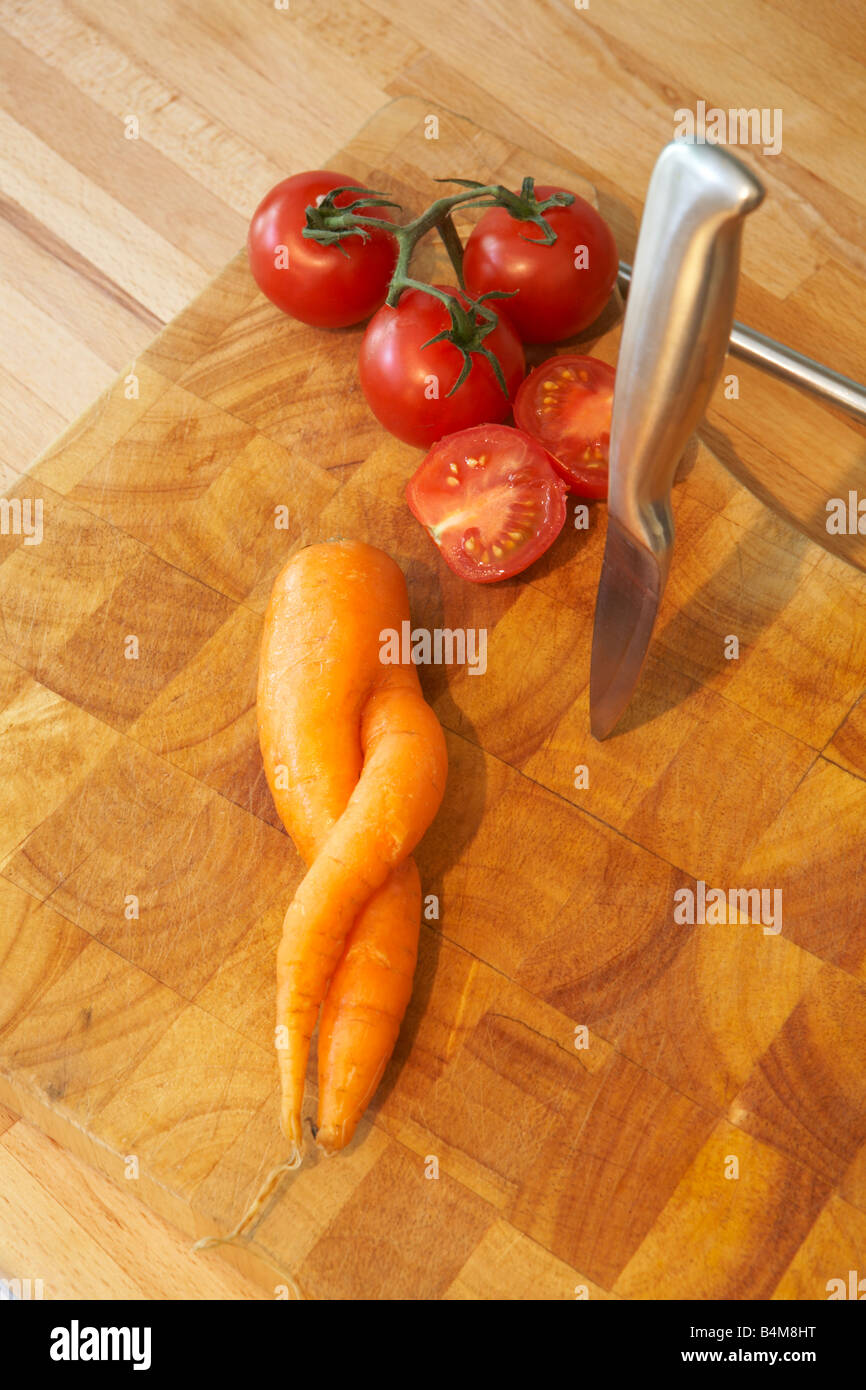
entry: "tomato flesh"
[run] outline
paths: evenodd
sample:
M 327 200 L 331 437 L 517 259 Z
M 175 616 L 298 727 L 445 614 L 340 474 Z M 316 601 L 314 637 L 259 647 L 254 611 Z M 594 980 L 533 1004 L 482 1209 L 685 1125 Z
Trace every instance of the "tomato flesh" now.
M 615 375 L 614 369 L 600 359 L 574 354 L 564 354 L 547 360 L 533 370 L 521 385 L 515 401 L 514 412 L 516 425 L 537 439 L 551 455 L 554 466 L 575 494 L 591 498 L 606 498 L 608 487 L 608 461 Z
M 428 532 L 452 571 L 474 582 L 487 583 L 519 574 L 548 549 L 562 528 L 566 515 L 566 487 L 545 450 L 525 432 L 503 425 L 482 425 L 446 436 L 435 445 L 410 480 L 406 492 L 409 507 Z

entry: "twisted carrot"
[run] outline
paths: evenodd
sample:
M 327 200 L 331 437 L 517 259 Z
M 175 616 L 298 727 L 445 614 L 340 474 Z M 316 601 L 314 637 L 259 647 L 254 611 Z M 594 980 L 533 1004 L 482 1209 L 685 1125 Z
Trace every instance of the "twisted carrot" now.
M 285 1030 L 278 1052 L 282 1093 L 281 1129 L 299 1153 L 302 1148 L 301 1113 L 310 1041 L 320 1007 L 318 1144 L 330 1153 L 348 1144 L 390 1058 L 411 991 L 420 922 L 421 887 L 411 854 L 439 808 L 447 774 L 445 743 L 439 722 L 423 698 L 414 665 L 383 665 L 380 659 L 383 629 L 400 629 L 410 617 L 405 582 L 399 567 L 382 551 L 360 542 L 339 541 L 311 546 L 297 553 L 277 578 L 266 615 L 260 662 L 257 706 L 260 742 L 268 782 L 280 817 L 309 868 L 287 911 L 277 958 L 277 1024 Z

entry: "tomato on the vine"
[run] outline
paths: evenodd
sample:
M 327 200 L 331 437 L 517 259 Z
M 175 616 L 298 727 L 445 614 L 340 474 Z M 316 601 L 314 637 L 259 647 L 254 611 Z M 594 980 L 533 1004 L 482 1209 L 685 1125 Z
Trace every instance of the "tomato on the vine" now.
M 566 516 L 566 486 L 554 470 L 546 451 L 526 433 L 504 425 L 486 424 L 449 435 L 437 443 L 408 482 L 406 493 L 409 507 L 428 532 L 451 570 L 472 582 L 487 583 L 519 574 L 550 547 L 563 527 Z
M 611 366 L 596 358 L 574 354 L 562 354 L 544 361 L 528 375 L 519 390 L 514 405 L 515 423 L 539 441 L 551 455 L 554 466 L 569 485 L 570 491 L 587 498 L 605 498 L 608 490 L 608 460 L 615 374 Z
M 465 250 L 463 268 L 466 287 L 474 296 L 494 290 L 518 292 L 505 305 L 509 317 L 525 343 L 557 342 L 577 334 L 597 318 L 607 301 L 618 274 L 618 255 L 614 237 L 607 223 L 590 203 L 576 195 L 571 205 L 550 207 L 542 214 L 557 238 L 553 244 L 544 244 L 544 231 L 539 225 L 515 218 L 502 206 L 488 209 L 470 234 Z M 565 190 L 550 186 L 535 188 L 535 197 L 540 201 Z
M 485 422 L 498 422 L 506 417 L 526 367 L 521 341 L 505 314 L 499 316 L 495 328 L 483 338 L 484 347 L 498 358 L 508 393 L 504 393 L 490 362 L 481 352 L 471 352 L 471 369 L 463 382 L 450 394 L 464 366 L 464 353 L 451 340 L 429 341 L 452 325 L 448 310 L 440 300 L 420 289 L 406 289 L 395 307 L 384 304 L 371 319 L 362 341 L 359 361 L 360 383 L 371 409 L 382 425 L 403 442 L 428 449 L 441 436 Z M 449 292 L 465 302 L 453 288 Z
M 335 188 L 356 183 L 350 176 L 331 171 L 316 170 L 295 175 L 274 186 L 255 210 L 248 233 L 248 248 L 251 271 L 257 284 L 272 302 L 291 316 L 308 324 L 323 327 L 346 327 L 368 318 L 383 302 L 397 258 L 397 243 L 391 235 L 380 229 L 369 229 L 366 240 L 359 235 L 346 236 L 339 244 L 325 245 L 303 236 L 306 206 L 314 205 Z M 374 206 L 357 208 L 356 213 L 393 221 L 386 207 Z M 346 190 L 334 199 L 337 209 L 358 200 L 358 194 Z

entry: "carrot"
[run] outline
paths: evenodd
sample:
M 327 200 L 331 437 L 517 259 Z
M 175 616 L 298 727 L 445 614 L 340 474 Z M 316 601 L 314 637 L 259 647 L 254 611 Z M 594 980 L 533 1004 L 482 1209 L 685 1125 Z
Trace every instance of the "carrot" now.
M 417 953 L 421 911 L 421 884 L 416 864 L 410 856 L 371 899 L 354 924 L 322 1006 L 318 1043 L 319 1105 L 317 1143 L 328 1153 L 337 1151 L 349 1142 L 361 1117 L 376 1090 L 395 1045 L 411 993 Z
M 282 1094 L 281 1127 L 299 1154 L 302 1148 L 301 1114 L 310 1041 L 322 1003 L 319 1048 L 319 1144 L 330 1153 L 348 1143 L 388 1063 L 411 992 L 420 921 L 420 883 L 411 853 L 439 808 L 448 771 L 444 739 L 437 717 L 423 699 L 414 665 L 383 665 L 380 660 L 383 628 L 400 630 L 409 613 L 405 582 L 399 567 L 382 551 L 360 542 L 340 541 L 311 546 L 297 553 L 277 578 L 266 615 L 260 660 L 257 705 L 260 742 L 268 782 L 280 817 L 308 867 L 285 917 L 277 959 L 278 1055 Z

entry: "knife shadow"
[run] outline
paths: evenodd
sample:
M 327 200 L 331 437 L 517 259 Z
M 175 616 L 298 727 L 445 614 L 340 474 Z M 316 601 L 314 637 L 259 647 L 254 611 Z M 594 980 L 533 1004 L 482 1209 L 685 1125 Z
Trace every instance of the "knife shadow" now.
M 725 658 L 725 640 L 729 635 L 739 638 L 741 659 L 789 603 L 799 584 L 810 538 L 784 516 L 786 566 L 773 569 L 773 582 L 759 590 L 760 564 L 755 552 L 778 543 L 779 518 L 767 509 L 749 528 L 742 528 L 742 535 L 682 608 L 673 612 L 653 634 L 645 667 L 631 703 L 616 727 L 613 736 L 634 731 L 682 704 L 697 686 L 711 686 L 723 693 L 726 681 L 717 678 L 736 675 L 741 660 Z M 720 430 L 703 425 L 699 435 L 735 477 L 740 477 L 744 466 L 732 443 Z M 688 471 L 685 456 L 679 479 Z M 677 549 L 675 544 L 673 564 L 677 563 Z M 755 578 L 750 587 L 749 573 Z
M 732 475 L 767 507 L 777 512 L 793 528 L 857 569 L 866 572 L 866 546 L 861 533 L 835 535 L 828 533 L 826 503 L 830 497 L 821 499 L 820 506 L 810 513 L 798 516 L 785 502 L 751 474 L 724 433 L 705 422 L 701 428 L 701 434 L 707 444 Z M 855 490 L 862 498 L 866 463 L 866 452 L 851 462 L 850 466 L 833 484 L 835 495 L 847 501 L 849 490 Z M 866 433 L 866 425 L 836 411 L 848 426 L 862 436 Z

